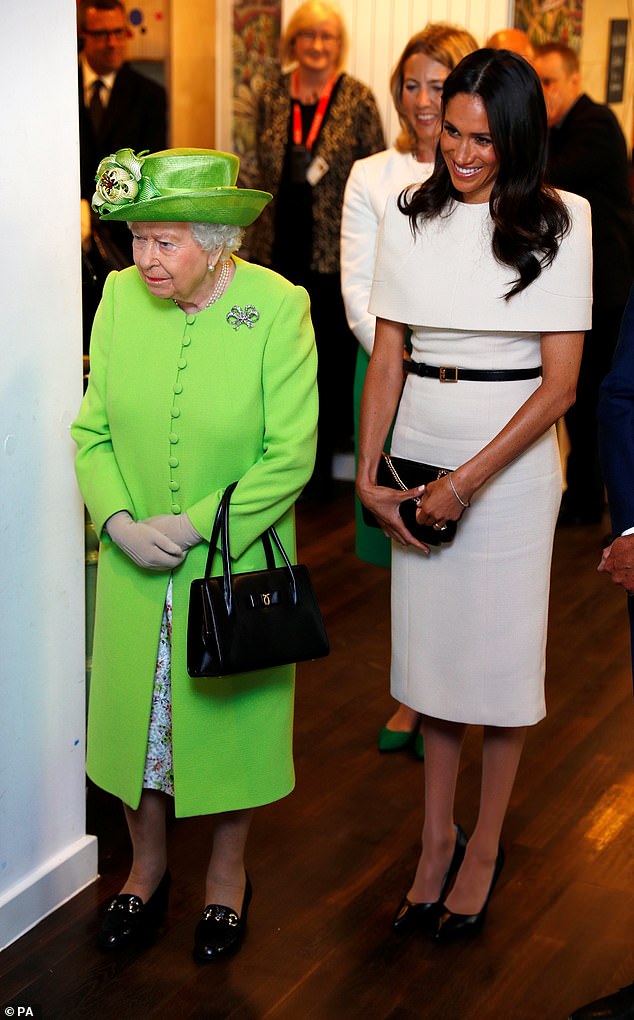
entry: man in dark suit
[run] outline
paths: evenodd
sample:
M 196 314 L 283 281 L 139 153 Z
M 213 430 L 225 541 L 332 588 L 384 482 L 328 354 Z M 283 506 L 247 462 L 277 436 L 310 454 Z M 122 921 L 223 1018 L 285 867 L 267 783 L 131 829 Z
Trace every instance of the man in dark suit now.
M 628 595 L 634 673 L 634 573 L 634 290 L 633 286 L 626 308 L 612 367 L 602 384 L 599 401 L 599 430 L 601 457 L 606 483 L 614 537 L 610 545 L 604 550 L 599 570 L 608 573 L 614 582 L 624 588 Z M 570 1020 L 634 1020 L 634 983 L 614 993 L 590 1003 L 571 1014 Z
M 570 443 L 566 475 L 567 486 L 560 515 L 561 524 L 588 524 L 601 522 L 604 506 L 604 485 L 599 461 L 596 415 L 600 383 L 610 366 L 626 301 L 634 275 L 634 214 L 631 197 L 629 159 L 625 140 L 617 119 L 607 106 L 596 103 L 582 93 L 578 59 L 574 51 L 561 43 L 548 43 L 536 48 L 534 66 L 542 82 L 549 123 L 549 159 L 548 180 L 553 186 L 584 196 L 591 205 L 593 240 L 593 326 L 586 336 L 575 405 L 565 414 Z
M 120 148 L 155 151 L 166 148 L 166 95 L 162 87 L 134 71 L 125 61 L 127 42 L 130 35 L 125 9 L 120 0 L 80 0 L 77 11 L 79 40 L 82 47 L 79 60 L 79 110 L 82 217 L 82 241 L 84 252 L 83 302 L 84 326 L 84 346 L 86 350 L 93 318 L 106 274 L 111 268 L 120 268 L 132 262 L 130 234 L 125 224 L 103 224 L 90 212 L 90 201 L 94 192 L 96 170 L 101 159 Z

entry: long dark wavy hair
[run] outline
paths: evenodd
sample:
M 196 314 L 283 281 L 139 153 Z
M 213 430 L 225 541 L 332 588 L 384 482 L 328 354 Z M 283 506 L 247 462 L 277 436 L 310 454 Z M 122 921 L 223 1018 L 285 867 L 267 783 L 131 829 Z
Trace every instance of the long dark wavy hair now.
M 571 228 L 570 218 L 558 194 L 544 184 L 547 158 L 547 118 L 541 83 L 536 73 L 526 60 L 511 51 L 484 48 L 464 57 L 444 82 L 442 108 L 443 125 L 449 101 L 458 94 L 477 95 L 485 105 L 493 146 L 499 162 L 498 172 L 490 197 L 489 206 L 494 226 L 492 245 L 494 255 L 498 262 L 517 272 L 517 278 L 504 296 L 506 300 L 528 287 L 556 257 L 561 241 Z M 400 211 L 409 216 L 414 235 L 420 222 L 452 213 L 452 200 L 461 200 L 460 194 L 453 186 L 439 145 L 432 176 L 417 189 L 407 188 L 398 198 Z

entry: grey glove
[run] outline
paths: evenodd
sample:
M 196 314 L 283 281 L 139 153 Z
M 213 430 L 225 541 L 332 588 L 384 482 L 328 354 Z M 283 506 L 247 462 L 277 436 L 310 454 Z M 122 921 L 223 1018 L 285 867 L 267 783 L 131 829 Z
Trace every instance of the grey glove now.
M 128 511 L 122 510 L 112 515 L 105 523 L 105 528 L 113 542 L 136 563 L 143 568 L 154 570 L 168 570 L 180 564 L 185 558 L 185 551 L 168 537 L 144 521 L 135 522 Z
M 178 514 L 166 514 L 156 515 L 146 519 L 144 523 L 159 531 L 177 545 L 185 552 L 202 541 L 202 536 L 195 530 L 186 512 Z

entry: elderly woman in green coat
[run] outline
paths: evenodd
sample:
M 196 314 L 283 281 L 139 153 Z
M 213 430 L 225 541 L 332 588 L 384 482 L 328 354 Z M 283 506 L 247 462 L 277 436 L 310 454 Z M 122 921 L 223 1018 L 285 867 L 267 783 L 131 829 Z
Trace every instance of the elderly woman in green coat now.
M 255 220 L 271 196 L 264 192 L 237 188 L 238 158 L 215 150 L 175 149 L 138 157 L 128 148 L 104 160 L 98 169 L 93 208 L 105 219 L 128 221 L 132 234 L 135 266 L 109 275 L 92 330 L 89 385 L 71 433 L 78 446 L 75 471 L 100 541 L 86 771 L 95 783 L 122 799 L 132 842 L 133 861 L 127 882 L 106 908 L 98 938 L 101 948 L 116 949 L 153 937 L 166 912 L 170 880 L 166 856 L 165 815 L 167 797 L 173 797 L 176 816 L 215 815 L 214 836 L 205 884 L 204 909 L 195 931 L 194 957 L 203 963 L 236 952 L 243 940 L 251 888 L 243 860 L 253 808 L 283 798 L 293 787 L 292 737 L 294 666 L 214 679 L 190 679 L 186 666 L 187 607 L 191 580 L 203 575 L 212 523 L 225 486 L 239 479 L 231 504 L 231 541 L 235 572 L 263 567 L 260 533 L 274 523 L 287 549 L 294 550 L 294 504 L 313 469 L 317 418 L 316 357 L 307 293 L 271 271 L 236 258 L 244 227 Z M 221 573 L 219 553 L 213 572 Z

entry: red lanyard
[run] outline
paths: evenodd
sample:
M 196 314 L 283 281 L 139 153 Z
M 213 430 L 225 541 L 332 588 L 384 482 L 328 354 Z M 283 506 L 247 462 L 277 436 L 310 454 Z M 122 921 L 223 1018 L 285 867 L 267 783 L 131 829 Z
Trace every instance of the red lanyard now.
M 305 142 L 303 142 L 302 118 L 299 100 L 293 101 L 293 141 L 296 146 L 304 144 L 307 151 L 311 150 L 321 127 L 337 77 L 333 76 L 326 85 L 320 96 L 316 111 Z M 292 90 L 296 95 L 299 90 L 299 75 L 295 70 L 292 81 Z

